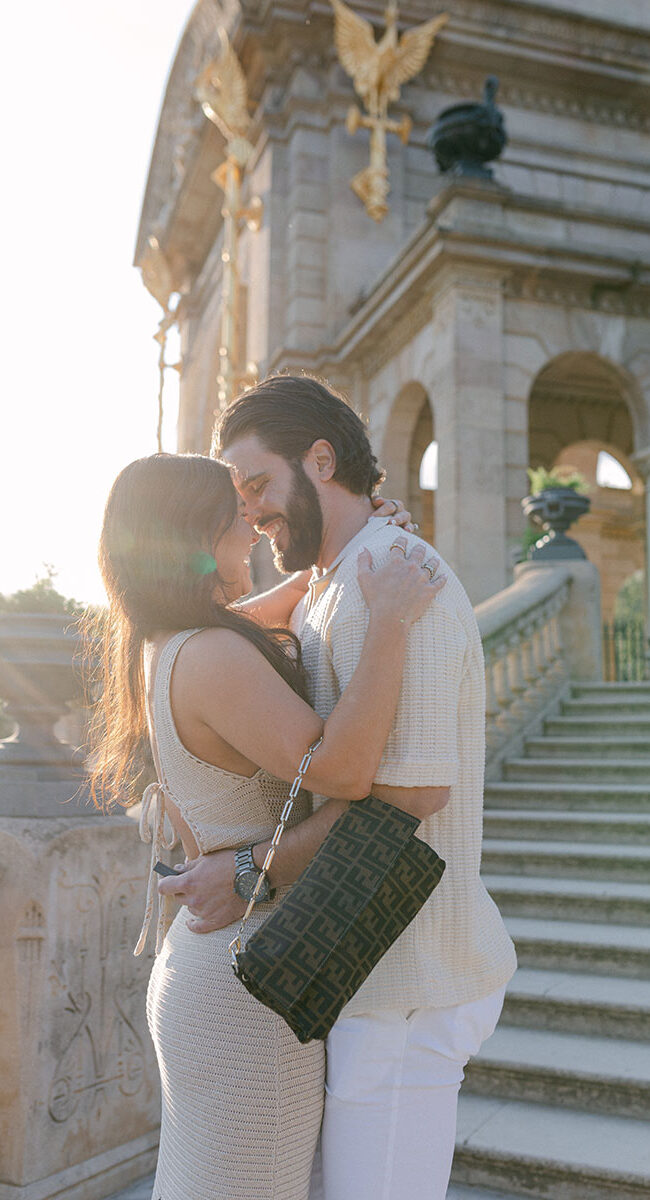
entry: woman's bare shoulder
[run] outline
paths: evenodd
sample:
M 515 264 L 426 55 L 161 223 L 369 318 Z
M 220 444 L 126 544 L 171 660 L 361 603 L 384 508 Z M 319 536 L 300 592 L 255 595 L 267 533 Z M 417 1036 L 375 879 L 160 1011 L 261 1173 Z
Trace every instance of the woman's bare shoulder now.
M 194 677 L 198 676 L 202 677 L 215 671 L 256 669 L 265 658 L 252 642 L 243 634 L 235 630 L 221 627 L 207 627 L 199 630 L 181 646 L 177 661 L 177 673 L 184 674 L 191 672 Z

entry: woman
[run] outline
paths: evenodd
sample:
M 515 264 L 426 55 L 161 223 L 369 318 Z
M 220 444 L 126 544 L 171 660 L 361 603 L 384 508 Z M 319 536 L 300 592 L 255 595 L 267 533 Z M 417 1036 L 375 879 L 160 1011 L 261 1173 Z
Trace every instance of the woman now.
M 284 629 L 269 629 L 232 605 L 250 590 L 248 555 L 256 536 L 245 519 L 226 467 L 200 456 L 155 455 L 130 464 L 116 480 L 107 503 L 100 546 L 100 563 L 111 607 L 104 646 L 103 732 L 94 755 L 94 795 L 119 799 L 137 773 L 138 755 L 148 727 L 159 780 L 144 791 L 143 822 L 153 817 L 152 864 L 162 851 L 165 815 L 190 859 L 213 850 L 263 841 L 272 835 L 306 746 L 324 734 L 308 772 L 312 789 L 340 800 L 336 814 L 368 792 L 393 720 L 399 692 L 407 631 L 444 584 L 421 569 L 421 552 L 391 554 L 390 563 L 373 573 L 368 552 L 359 557 L 359 580 L 371 615 L 364 650 L 353 679 L 331 716 L 324 723 L 307 704 L 297 641 Z M 323 1099 L 323 1047 L 319 1042 L 301 1046 L 281 1018 L 255 1001 L 233 976 L 227 951 L 233 928 L 196 937 L 182 908 L 171 925 L 163 906 L 158 917 L 157 957 L 148 990 L 148 1018 L 161 1072 L 163 1102 L 160 1153 L 152 1200 L 306 1200 Z M 289 617 L 305 583 L 291 578 L 254 606 L 258 616 Z M 264 699 L 268 722 L 251 722 L 245 703 L 232 704 L 232 692 Z M 295 803 L 291 822 L 322 820 L 303 791 Z M 249 937 L 288 889 L 279 887 L 275 898 L 259 905 L 248 922 Z M 144 926 L 136 952 L 142 949 L 153 907 L 154 883 L 150 878 Z M 371 720 L 367 697 L 373 695 Z

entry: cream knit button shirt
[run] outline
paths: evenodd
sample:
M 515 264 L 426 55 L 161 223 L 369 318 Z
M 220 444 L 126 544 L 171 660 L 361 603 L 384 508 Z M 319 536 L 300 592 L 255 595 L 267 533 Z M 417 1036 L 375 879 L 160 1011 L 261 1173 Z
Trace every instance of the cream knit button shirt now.
M 403 787 L 450 786 L 448 806 L 424 820 L 417 833 L 447 861 L 444 877 L 422 910 L 382 959 L 344 1009 L 343 1015 L 377 1010 L 451 1006 L 484 997 L 505 984 L 517 968 L 514 947 L 496 907 L 480 879 L 485 735 L 485 675 L 481 641 L 471 603 L 455 574 L 441 561 L 439 571 L 447 574 L 447 584 L 409 631 L 403 681 L 395 721 L 376 775 L 376 783 Z M 293 628 L 300 635 L 313 706 L 326 719 L 349 682 L 360 656 L 369 617 L 357 578 L 357 556 L 362 547 L 370 549 L 375 567 L 386 561 L 395 536 L 405 536 L 410 546 L 422 541 L 373 516 L 322 575 L 315 571 L 308 594 L 294 614 Z

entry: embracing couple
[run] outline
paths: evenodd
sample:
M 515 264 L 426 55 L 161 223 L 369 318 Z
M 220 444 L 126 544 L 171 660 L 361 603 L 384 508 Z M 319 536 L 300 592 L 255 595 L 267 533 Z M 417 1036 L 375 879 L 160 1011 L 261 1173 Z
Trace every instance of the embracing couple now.
M 328 386 L 307 377 L 276 376 L 243 395 L 221 415 L 215 459 L 191 455 L 156 455 L 130 464 L 117 479 L 107 503 L 99 555 L 111 607 L 105 641 L 103 714 L 93 762 L 95 793 L 122 799 L 136 787 L 148 733 L 157 774 L 143 796 L 141 831 L 152 843 L 152 864 L 178 835 L 187 861 L 174 878 L 149 883 L 140 952 L 157 902 L 157 951 L 147 997 L 148 1018 L 161 1072 L 163 1121 L 153 1200 L 308 1200 L 317 1137 L 322 1129 L 322 1177 L 310 1192 L 335 1200 L 444 1200 L 453 1156 L 457 1099 L 464 1066 L 496 1025 L 516 956 L 497 909 L 480 881 L 484 748 L 484 670 L 481 644 L 471 604 L 457 578 L 410 528 L 400 505 L 375 497 L 381 477 L 361 420 Z M 301 792 L 246 930 L 250 937 L 297 879 L 347 806 L 371 793 L 420 819 L 418 834 L 445 859 L 447 867 L 439 887 L 341 1012 L 326 1042 L 301 1045 L 281 1018 L 252 998 L 231 970 L 227 947 L 250 898 L 304 751 L 322 734 L 305 780 L 314 796 Z M 270 592 L 242 601 L 251 589 L 248 554 L 262 532 L 271 539 L 278 567 L 290 576 Z

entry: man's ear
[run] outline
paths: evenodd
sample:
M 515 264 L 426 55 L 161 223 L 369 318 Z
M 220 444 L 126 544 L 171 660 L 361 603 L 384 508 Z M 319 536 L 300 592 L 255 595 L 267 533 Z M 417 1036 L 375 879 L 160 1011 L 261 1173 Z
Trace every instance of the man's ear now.
M 314 481 L 327 482 L 331 480 L 336 469 L 336 459 L 335 452 L 331 444 L 326 439 L 318 439 L 310 447 L 303 459 L 303 466 L 306 472 Z

